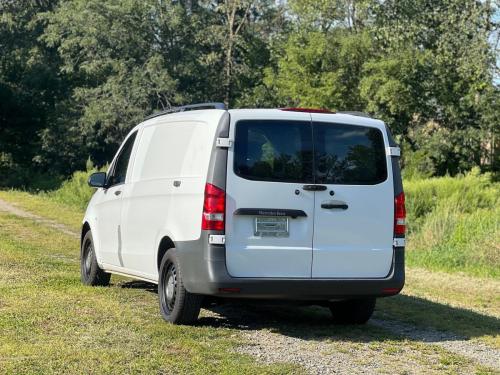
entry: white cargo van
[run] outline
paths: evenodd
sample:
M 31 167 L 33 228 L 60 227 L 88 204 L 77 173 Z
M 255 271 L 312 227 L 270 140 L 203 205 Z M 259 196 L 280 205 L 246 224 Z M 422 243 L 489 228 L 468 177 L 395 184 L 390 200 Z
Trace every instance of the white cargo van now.
M 279 109 L 242 109 L 226 110 L 222 104 L 211 103 L 182 107 L 150 117 L 131 131 L 118 151 L 107 173 L 94 173 L 89 180 L 89 185 L 98 188 L 87 208 L 81 235 L 81 280 L 87 285 L 108 285 L 111 272 L 157 283 L 161 314 L 169 322 L 187 324 L 196 321 L 204 297 L 300 301 L 330 307 L 335 322 L 359 324 L 368 321 L 373 311 L 376 298 L 398 294 L 404 283 L 404 249 L 405 219 L 404 196 L 398 162 L 399 150 L 384 122 L 356 114 L 347 114 L 297 108 Z

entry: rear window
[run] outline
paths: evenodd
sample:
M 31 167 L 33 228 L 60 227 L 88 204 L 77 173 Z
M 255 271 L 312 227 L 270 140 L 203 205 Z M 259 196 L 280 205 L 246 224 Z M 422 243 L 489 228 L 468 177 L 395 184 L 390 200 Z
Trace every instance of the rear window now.
M 363 185 L 376 184 L 385 181 L 387 177 L 386 156 L 383 136 L 379 129 L 369 127 L 324 123 L 314 123 L 313 128 L 314 137 L 315 183 L 322 184 L 340 184 Z
M 237 122 L 235 140 L 234 172 L 239 176 L 251 180 L 306 183 L 366 185 L 377 184 L 386 180 L 387 174 L 385 148 L 382 132 L 378 129 L 369 127 L 329 123 L 315 123 L 296 121 L 257 120 L 246 120 Z
M 313 180 L 312 171 L 312 136 L 309 122 L 271 121 L 252 121 L 239 121 L 236 128 L 235 145 L 235 156 L 234 169 L 236 174 L 244 178 L 252 180 L 288 182 L 304 182 Z

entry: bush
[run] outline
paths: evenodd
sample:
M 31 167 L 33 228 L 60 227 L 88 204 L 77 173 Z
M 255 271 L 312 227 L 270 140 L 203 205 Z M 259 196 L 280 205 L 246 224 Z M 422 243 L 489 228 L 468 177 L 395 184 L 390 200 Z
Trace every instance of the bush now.
M 428 178 L 432 177 L 435 173 L 435 167 L 432 159 L 428 156 L 424 150 L 419 150 L 413 151 L 409 145 L 403 142 L 401 146 L 402 150 L 403 159 L 402 172 L 403 178 L 408 179 L 421 179 Z
M 500 184 L 493 181 L 489 174 L 480 175 L 477 169 L 464 176 L 423 179 L 405 181 L 408 227 L 408 264 L 449 271 L 461 271 L 479 276 L 500 276 Z
M 59 175 L 42 171 L 34 167 L 32 168 L 24 168 L 20 165 L 14 162 L 11 155 L 0 151 L 0 188 L 13 188 L 26 190 L 33 192 L 43 191 L 56 189 L 62 182 L 64 178 Z
M 68 205 L 80 208 L 85 209 L 88 203 L 95 191 L 95 189 L 88 186 L 87 180 L 91 174 L 98 171 L 89 161 L 87 164 L 87 171 L 76 171 L 69 180 L 63 182 L 60 188 L 54 191 L 47 193 L 50 198 L 58 202 Z M 107 165 L 100 170 L 107 171 Z

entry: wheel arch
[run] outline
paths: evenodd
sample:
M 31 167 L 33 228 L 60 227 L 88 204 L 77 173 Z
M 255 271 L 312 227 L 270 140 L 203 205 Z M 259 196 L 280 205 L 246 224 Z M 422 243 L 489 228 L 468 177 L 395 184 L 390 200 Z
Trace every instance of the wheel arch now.
M 92 232 L 93 245 L 97 260 L 99 266 L 102 267 L 102 263 L 99 250 L 98 243 L 98 233 L 95 233 L 97 232 L 92 230 L 96 227 L 92 223 L 92 226 L 89 220 L 84 220 L 81 231 L 80 245 L 80 249 L 82 247 L 84 238 L 88 232 Z
M 172 239 L 168 236 L 164 236 L 160 241 L 158 247 L 156 259 L 157 270 L 159 270 L 163 256 L 170 249 L 175 248 L 175 244 Z
M 82 226 L 81 233 L 80 243 L 80 247 L 83 243 L 83 240 L 85 236 L 91 229 L 90 225 L 86 220 Z

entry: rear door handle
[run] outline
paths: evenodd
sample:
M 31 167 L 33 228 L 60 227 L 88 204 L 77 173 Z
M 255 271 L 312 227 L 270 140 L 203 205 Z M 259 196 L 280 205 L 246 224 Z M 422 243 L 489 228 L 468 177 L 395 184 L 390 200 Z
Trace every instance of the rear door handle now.
M 116 190 L 114 193 L 114 195 L 118 196 L 122 193 L 121 192 L 120 190 Z
M 323 191 L 327 189 L 327 186 L 323 185 L 303 185 L 303 190 L 312 191 Z
M 325 209 L 339 209 L 346 210 L 348 209 L 348 205 L 346 203 L 340 202 L 334 202 L 336 203 L 331 202 L 321 203 L 321 207 Z

